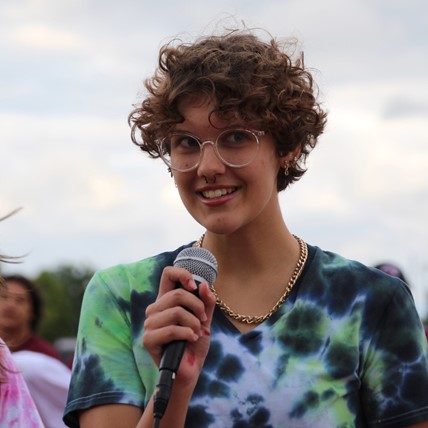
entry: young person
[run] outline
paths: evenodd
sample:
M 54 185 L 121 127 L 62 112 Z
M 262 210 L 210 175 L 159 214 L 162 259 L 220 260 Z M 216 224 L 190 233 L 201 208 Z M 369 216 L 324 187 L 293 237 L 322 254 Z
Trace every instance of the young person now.
M 203 38 L 193 43 L 172 43 L 162 47 L 156 74 L 146 82 L 148 97 L 130 115 L 133 141 L 154 158 L 162 157 L 174 179 L 185 208 L 206 230 L 203 236 L 177 249 L 131 264 L 114 267 L 97 273 L 88 286 L 83 303 L 74 366 L 65 418 L 70 427 L 153 427 L 153 398 L 158 380 L 158 369 L 164 346 L 174 340 L 188 341 L 160 427 L 303 427 L 428 426 L 428 378 L 427 345 L 411 295 L 402 282 L 379 271 L 310 245 L 288 230 L 280 209 L 278 194 L 304 174 L 306 158 L 324 129 L 327 116 L 317 100 L 315 83 L 300 58 L 295 60 L 274 40 L 264 41 L 249 30 L 239 30 Z M 204 283 L 199 286 L 199 299 L 191 292 L 196 286 L 189 271 L 172 265 L 179 251 L 192 246 L 207 248 L 218 261 L 218 276 L 211 289 Z

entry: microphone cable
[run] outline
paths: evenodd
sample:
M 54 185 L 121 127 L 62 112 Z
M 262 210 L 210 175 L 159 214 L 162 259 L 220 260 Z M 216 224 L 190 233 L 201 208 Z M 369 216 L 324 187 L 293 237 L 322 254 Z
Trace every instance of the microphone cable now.
M 161 419 L 160 417 L 154 417 L 153 428 L 158 428 L 160 427 L 160 423 Z

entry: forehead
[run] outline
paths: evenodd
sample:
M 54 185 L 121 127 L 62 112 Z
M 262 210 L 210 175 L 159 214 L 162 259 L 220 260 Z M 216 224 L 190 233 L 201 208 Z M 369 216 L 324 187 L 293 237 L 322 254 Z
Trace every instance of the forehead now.
M 203 94 L 196 94 L 187 96 L 180 100 L 178 104 L 178 111 L 183 118 L 183 122 L 177 124 L 177 128 L 183 127 L 186 128 L 197 128 L 201 130 L 214 128 L 220 130 L 227 127 L 243 125 L 243 123 L 236 112 L 230 112 L 221 116 L 221 117 L 216 113 L 217 103 L 213 98 Z
M 5 281 L 5 285 L 4 287 L 5 291 L 9 294 L 12 294 L 18 296 L 29 296 L 29 291 L 26 287 L 19 283 L 15 281 Z
M 215 110 L 216 103 L 214 99 L 208 95 L 204 94 L 196 93 L 198 94 L 191 94 L 184 96 L 180 98 L 177 104 L 178 111 L 182 114 L 190 108 L 206 108 L 211 110 Z

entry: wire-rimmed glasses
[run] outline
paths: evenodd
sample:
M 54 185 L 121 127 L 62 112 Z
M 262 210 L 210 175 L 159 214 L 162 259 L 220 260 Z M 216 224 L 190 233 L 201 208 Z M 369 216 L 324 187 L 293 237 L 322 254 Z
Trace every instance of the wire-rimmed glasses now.
M 259 131 L 244 129 L 229 129 L 220 133 L 217 137 L 215 141 L 209 140 L 203 141 L 190 133 L 177 131 L 173 132 L 157 142 L 161 156 L 165 163 L 173 170 L 181 172 L 187 172 L 196 169 L 199 165 L 204 145 L 208 144 L 212 144 L 215 152 L 218 157 L 225 165 L 236 168 L 240 168 L 249 165 L 255 158 L 259 149 L 259 137 L 265 135 L 264 131 Z

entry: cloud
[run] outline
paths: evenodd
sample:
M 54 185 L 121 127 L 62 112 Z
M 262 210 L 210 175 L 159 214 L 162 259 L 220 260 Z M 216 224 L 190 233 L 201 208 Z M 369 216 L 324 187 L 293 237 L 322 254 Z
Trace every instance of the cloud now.
M 177 34 L 188 40 L 219 25 L 244 22 L 250 27 L 262 27 L 277 37 L 297 36 L 304 50 L 306 66 L 320 70 L 315 74 L 326 107 L 330 112 L 327 130 L 309 159 L 307 175 L 279 197 L 289 229 L 313 243 L 370 264 L 384 257 L 401 264 L 417 290 L 422 290 L 426 281 L 426 243 L 428 138 L 426 127 L 427 117 L 428 69 L 426 20 L 428 8 L 423 0 L 409 0 L 404 7 L 401 1 L 349 2 L 297 0 L 260 2 L 239 0 L 204 3 L 193 0 L 174 2 L 163 0 L 150 4 L 136 0 L 108 3 L 97 0 L 26 0 L 0 3 L 0 46 L 2 65 L 0 72 L 0 214 L 22 205 L 24 210 L 0 226 L 1 249 L 13 254 L 31 252 L 19 269 L 33 273 L 63 261 L 92 264 L 98 268 L 147 256 L 198 238 L 202 229 L 183 208 L 171 179 L 161 161 L 149 159 L 130 142 L 127 115 L 143 89 L 143 79 L 152 73 L 156 65 L 159 47 Z
M 32 51 L 53 53 L 56 54 L 63 54 L 66 52 L 75 52 L 85 47 L 85 44 L 83 40 L 75 34 L 42 25 L 36 25 L 26 25 L 15 28 L 10 34 L 10 41 L 19 49 L 23 49 Z
M 387 119 L 398 119 L 412 117 L 428 118 L 428 99 L 422 95 L 428 93 L 428 89 L 423 87 L 418 89 L 418 91 L 412 94 L 405 94 L 391 98 L 386 100 L 383 112 L 383 117 Z

